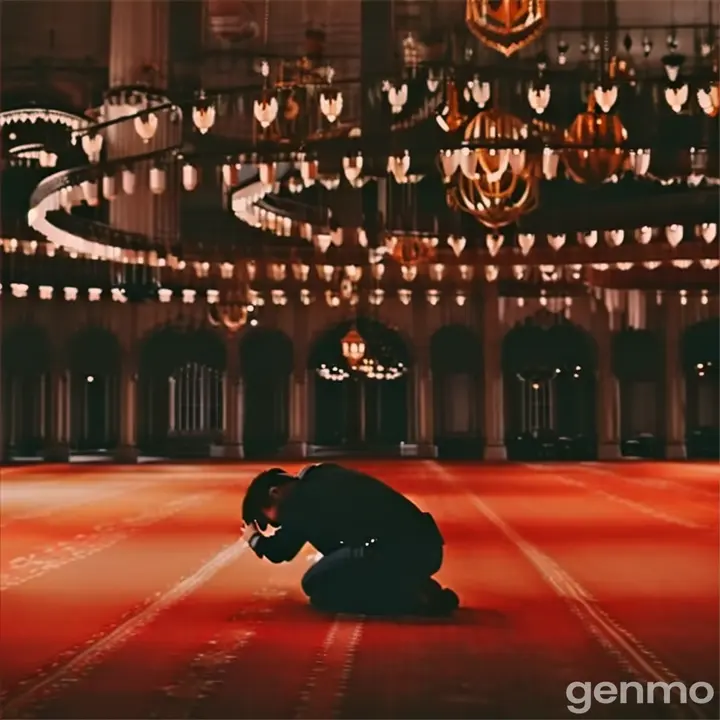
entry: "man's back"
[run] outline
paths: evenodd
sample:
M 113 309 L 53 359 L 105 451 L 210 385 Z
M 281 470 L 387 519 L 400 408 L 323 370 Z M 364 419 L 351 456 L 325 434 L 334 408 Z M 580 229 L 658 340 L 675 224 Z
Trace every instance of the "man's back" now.
M 358 546 L 373 540 L 379 541 L 405 538 L 422 529 L 430 519 L 407 498 L 377 479 L 355 470 L 328 463 L 307 468 L 302 474 L 283 508 L 281 524 L 296 533 L 302 534 L 320 553 L 327 554 L 342 545 Z

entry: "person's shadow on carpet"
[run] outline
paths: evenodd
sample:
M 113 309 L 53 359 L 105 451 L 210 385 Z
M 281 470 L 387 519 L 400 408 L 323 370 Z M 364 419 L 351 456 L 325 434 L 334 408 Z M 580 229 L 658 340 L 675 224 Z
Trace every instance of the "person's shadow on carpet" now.
M 380 623 L 410 625 L 446 625 L 501 628 L 509 625 L 509 617 L 500 611 L 490 608 L 480 608 L 460 607 L 452 616 L 439 618 L 406 615 L 402 616 L 369 616 L 349 614 L 334 614 L 321 612 L 312 607 L 302 598 L 289 596 L 289 597 L 276 598 L 264 603 L 253 603 L 237 611 L 232 618 L 233 621 L 294 622 L 316 622 L 330 619 L 351 620 L 361 620 L 367 623 Z

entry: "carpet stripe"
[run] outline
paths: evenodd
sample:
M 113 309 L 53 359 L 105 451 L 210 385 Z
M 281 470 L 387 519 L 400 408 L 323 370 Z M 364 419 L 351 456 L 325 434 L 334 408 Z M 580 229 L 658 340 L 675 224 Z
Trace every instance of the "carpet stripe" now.
M 296 720 L 310 720 L 316 718 L 330 719 L 339 717 L 353 667 L 356 652 L 362 635 L 364 619 L 352 620 L 339 617 L 332 625 L 318 654 L 300 698 L 299 705 L 294 716 Z
M 0 593 L 15 588 L 75 562 L 85 560 L 124 541 L 139 531 L 167 520 L 194 506 L 210 500 L 218 495 L 219 491 L 212 493 L 202 493 L 177 499 L 151 508 L 116 522 L 98 525 L 86 534 L 80 534 L 68 540 L 60 541 L 24 556 L 18 556 L 9 561 L 8 571 L 0 573 Z
M 681 680 L 672 672 L 647 648 L 633 635 L 604 611 L 590 593 L 554 560 L 524 538 L 510 525 L 498 515 L 476 494 L 466 490 L 467 498 L 481 514 L 505 536 L 535 568 L 541 576 L 570 607 L 571 611 L 582 621 L 588 631 L 611 656 L 626 670 L 642 681 L 648 682 L 677 683 Z M 672 707 L 680 717 L 690 717 L 700 720 L 706 717 L 701 707 L 689 701 L 686 706 L 673 702 Z M 448 483 L 457 484 L 456 480 L 442 466 L 430 461 L 438 476 Z
M 643 503 L 620 496 L 600 488 L 595 488 L 580 480 L 575 479 L 537 465 L 525 464 L 526 467 L 534 471 L 543 473 L 550 476 L 566 486 L 577 487 L 635 511 L 657 520 L 689 529 L 698 530 L 713 529 L 708 526 L 699 524 L 662 511 Z
M 40 697 L 52 692 L 63 685 L 75 682 L 77 678 L 98 664 L 107 655 L 115 651 L 151 623 L 164 611 L 186 598 L 211 579 L 221 570 L 233 562 L 247 549 L 245 541 L 237 541 L 219 552 L 203 565 L 192 575 L 185 578 L 165 592 L 135 615 L 79 653 L 41 680 L 35 683 L 7 702 L 4 706 L 2 716 L 7 719 L 20 717 L 27 706 Z
M 718 493 L 699 486 L 691 481 L 684 482 L 680 480 L 674 480 L 655 476 L 647 477 L 628 476 L 593 462 L 581 462 L 579 464 L 583 470 L 602 476 L 608 476 L 626 484 L 660 490 L 674 490 L 685 494 L 695 495 L 715 501 L 718 501 Z
M 0 505 L 3 510 L 3 517 L 0 521 L 0 529 L 5 529 L 19 522 L 34 521 L 49 518 L 66 511 L 89 506 L 99 502 L 115 498 L 119 501 L 122 497 L 144 491 L 153 488 L 157 488 L 170 485 L 167 480 L 157 480 L 128 482 L 106 486 L 78 486 L 76 492 L 54 504 L 42 505 L 15 513 L 7 513 L 7 508 L 13 503 L 10 498 L 0 498 Z

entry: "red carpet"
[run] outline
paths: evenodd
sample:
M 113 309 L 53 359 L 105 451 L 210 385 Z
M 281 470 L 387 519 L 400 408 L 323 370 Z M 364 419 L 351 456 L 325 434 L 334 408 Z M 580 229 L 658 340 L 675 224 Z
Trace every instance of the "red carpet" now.
M 719 717 L 718 696 L 720 472 L 715 464 L 491 465 L 368 461 L 356 465 L 387 480 L 435 515 L 448 543 L 441 581 L 459 592 L 464 607 L 452 621 L 382 621 L 318 616 L 306 607 L 298 582 L 308 565 L 306 554 L 288 566 L 273 566 L 257 559 L 237 542 L 242 490 L 260 465 L 141 466 L 136 468 L 43 466 L 3 471 L 0 499 L 0 707 L 5 718 L 573 718 L 565 692 L 569 683 L 675 682 L 712 684 L 717 694 L 711 703 L 682 703 L 674 693 L 675 707 L 638 703 L 630 691 L 628 704 L 591 702 L 585 716 L 597 718 Z

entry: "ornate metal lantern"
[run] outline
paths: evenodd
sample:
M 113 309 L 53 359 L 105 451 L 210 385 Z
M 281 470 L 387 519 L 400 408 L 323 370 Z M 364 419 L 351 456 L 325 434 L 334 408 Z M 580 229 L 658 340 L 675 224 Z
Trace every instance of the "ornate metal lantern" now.
M 529 44 L 543 31 L 547 20 L 547 7 L 546 0 L 466 0 L 466 23 L 471 32 L 487 46 L 508 57 Z
M 238 290 L 228 292 L 225 297 L 216 302 L 210 304 L 208 310 L 208 321 L 211 325 L 222 327 L 231 334 L 237 332 L 246 325 L 248 313 L 243 293 Z
M 538 199 L 538 182 L 534 168 L 535 160 L 527 155 L 526 150 L 488 147 L 473 149 L 465 148 L 459 151 L 456 187 L 450 190 L 447 197 L 450 206 L 471 214 L 484 225 L 494 229 L 514 223 L 523 215 L 535 209 Z M 518 118 L 496 110 L 480 112 L 468 125 L 465 131 L 465 140 L 469 142 L 476 140 L 501 143 L 525 140 L 528 134 L 527 126 Z
M 357 368 L 365 356 L 366 348 L 365 340 L 353 326 L 348 332 L 341 341 L 342 353 L 351 368 Z
M 591 97 L 586 112 L 579 114 L 565 134 L 566 143 L 571 146 L 577 143 L 578 149 L 566 149 L 562 156 L 567 172 L 572 179 L 579 183 L 598 184 L 606 181 L 613 175 L 621 171 L 627 154 L 621 146 L 627 140 L 627 133 L 618 115 L 595 112 L 595 98 Z M 594 149 L 593 145 L 600 146 Z

